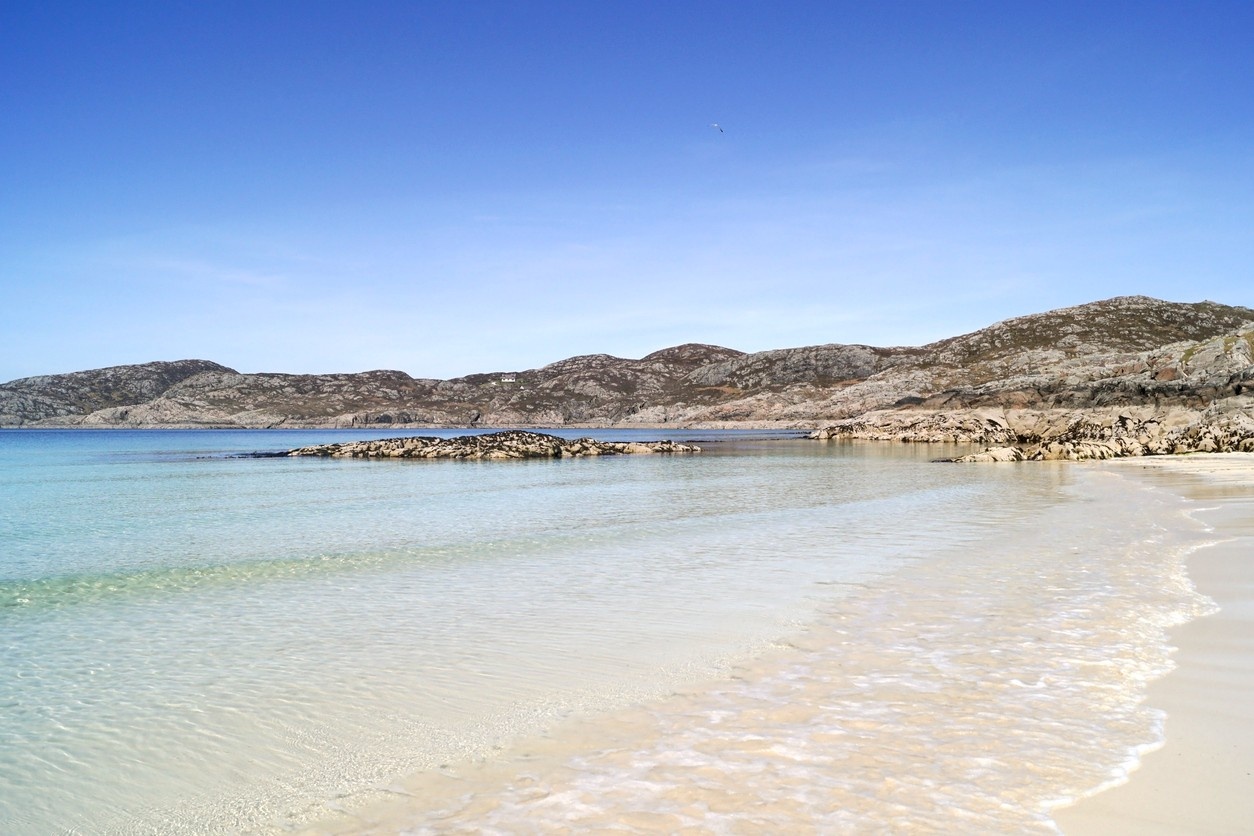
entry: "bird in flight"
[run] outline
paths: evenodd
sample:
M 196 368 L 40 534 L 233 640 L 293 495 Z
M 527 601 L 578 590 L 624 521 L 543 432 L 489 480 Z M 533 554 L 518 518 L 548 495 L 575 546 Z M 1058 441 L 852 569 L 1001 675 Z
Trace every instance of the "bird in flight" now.
M 720 133 L 724 133 L 724 131 L 718 122 L 710 123 L 710 127 L 718 129 Z

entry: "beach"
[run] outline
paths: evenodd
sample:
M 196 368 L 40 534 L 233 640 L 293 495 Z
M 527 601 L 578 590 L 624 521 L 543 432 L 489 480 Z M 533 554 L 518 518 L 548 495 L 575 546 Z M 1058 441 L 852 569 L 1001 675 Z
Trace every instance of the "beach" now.
M 1127 782 L 1057 811 L 1056 820 L 1067 834 L 1232 834 L 1248 832 L 1254 817 L 1254 678 L 1254 454 L 1225 454 L 1126 460 L 1105 466 L 1145 471 L 1148 478 L 1171 486 L 1199 504 L 1195 517 L 1212 528 L 1218 543 L 1192 553 L 1187 569 L 1198 590 L 1215 601 L 1219 610 L 1170 630 L 1170 641 L 1177 647 L 1174 670 L 1150 686 L 1146 702 L 1167 712 L 1163 748 L 1147 754 Z
M 1174 626 L 1160 618 L 1148 632 L 1170 640 L 1156 661 L 1143 645 L 1116 678 L 1141 679 L 1138 708 L 1157 720 L 1153 739 L 1125 752 L 1099 750 L 1124 736 L 1099 740 L 1089 753 L 1098 769 L 1085 772 L 1073 759 L 1085 756 L 1077 740 L 1068 741 L 1059 763 L 1038 750 L 1033 763 L 1013 764 L 999 736 L 1050 736 L 1077 717 L 1048 716 L 1050 703 L 1034 699 L 1033 689 L 1059 682 L 1046 674 L 1033 684 L 1013 677 L 1015 663 L 1003 653 L 1016 639 L 983 650 L 1011 669 L 1002 680 L 1015 686 L 1024 708 L 1019 715 L 974 688 L 957 691 L 935 675 L 947 611 L 966 609 L 963 579 L 912 576 L 908 585 L 933 592 L 898 610 L 885 595 L 872 596 L 866 606 L 893 614 L 881 621 L 844 606 L 843 619 L 860 637 L 818 626 L 785 653 L 765 656 L 737 671 L 738 684 L 678 695 L 661 707 L 562 730 L 496 761 L 422 777 L 401 791 L 405 797 L 311 829 L 310 834 L 356 834 L 470 832 L 477 830 L 594 832 L 608 828 L 640 833 L 797 832 L 1061 832 L 1069 834 L 1232 834 L 1249 832 L 1254 759 L 1254 598 L 1254 455 L 1201 456 L 1076 464 L 1136 505 L 1147 483 L 1162 500 L 1173 494 L 1188 501 L 1162 520 L 1181 540 L 1167 539 L 1187 563 L 1188 577 L 1166 571 L 1160 578 L 1191 610 L 1176 610 Z M 836 646 L 840 675 L 865 678 L 856 689 L 842 690 L 832 668 L 816 674 L 814 662 Z M 1110 656 L 1116 668 L 1124 643 L 1111 622 Z M 856 701 L 881 701 L 879 709 L 851 719 Z M 1042 796 L 1036 782 L 1075 793 L 1070 798 Z M 951 764 L 970 760 L 962 783 Z M 933 724 L 945 716 L 951 733 L 937 734 Z M 1133 725 L 1134 710 L 1111 727 Z M 867 636 L 875 627 L 902 637 Z M 899 674 L 915 666 L 915 681 Z M 981 722 L 992 725 L 979 743 Z M 999 630 L 1017 622 L 999 618 Z M 859 654 L 869 645 L 877 659 Z
M 1249 682 L 1249 575 L 1238 561 L 1249 524 L 1248 457 L 966 466 L 935 463 L 936 446 L 704 436 L 701 455 L 530 462 L 383 462 L 241 457 L 237 453 L 313 443 L 329 433 L 79 432 L 0 434 L 0 526 L 9 534 L 0 599 L 0 700 L 10 707 L 0 723 L 0 830 L 26 835 L 73 827 L 92 832 L 314 834 L 629 832 L 1111 832 L 1110 818 L 1138 833 L 1149 815 L 1167 832 L 1204 822 L 1221 834 L 1245 823 L 1240 780 L 1249 770 L 1243 691 Z M 1107 807 L 1140 787 L 1166 805 L 1161 814 L 1133 799 L 1130 811 Z
M 1254 656 L 1248 636 L 1254 574 L 1239 560 L 1249 528 L 1249 459 L 1174 459 L 1145 474 L 1129 461 L 1057 466 L 1052 470 L 1078 501 L 1063 517 L 1042 514 L 1040 527 L 1007 532 L 1005 545 L 1022 577 L 1008 571 L 1004 557 L 935 559 L 842 601 L 787 644 L 738 667 L 731 681 L 708 683 L 637 710 L 566 725 L 495 758 L 428 774 L 395 788 L 400 797 L 311 829 L 318 834 L 521 832 L 882 832 L 1237 833 L 1246 828 L 1253 714 L 1246 705 Z M 1217 469 L 1226 472 L 1225 483 L 1205 481 Z

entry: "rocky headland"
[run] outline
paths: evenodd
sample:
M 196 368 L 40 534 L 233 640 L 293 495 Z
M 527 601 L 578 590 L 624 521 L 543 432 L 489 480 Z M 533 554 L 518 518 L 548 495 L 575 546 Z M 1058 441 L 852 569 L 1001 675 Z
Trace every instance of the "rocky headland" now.
M 779 428 L 816 430 L 815 437 L 921 441 L 963 441 L 1003 448 L 993 456 L 1030 458 L 1081 458 L 1214 449 L 1243 449 L 1254 404 L 1254 310 L 1211 302 L 1177 303 L 1142 297 L 1117 298 L 1002 321 L 981 330 L 913 348 L 832 344 L 749 353 L 694 343 L 665 349 L 635 360 L 600 354 L 569 358 L 537 369 L 484 373 L 448 380 L 414 378 L 399 370 L 323 375 L 244 374 L 208 361 L 190 360 L 27 378 L 0 385 L 0 427 L 596 427 Z
M 986 445 L 986 450 L 952 459 L 958 462 L 989 462 L 1104 459 L 1119 457 L 1224 452 L 1254 452 L 1254 419 L 1248 404 L 1220 403 L 1204 410 L 1155 406 L 1051 410 L 961 410 L 950 412 L 881 412 L 854 419 L 811 433 L 810 438 L 822 440 L 846 438 L 927 443 L 962 442 Z
M 810 436 L 819 439 L 849 438 L 920 442 L 964 442 L 988 445 L 985 451 L 962 457 L 958 461 L 1084 460 L 1129 456 L 1254 450 L 1254 323 L 1247 308 L 1225 308 L 1208 303 L 1185 305 L 1128 297 L 1011 320 L 938 344 L 945 383 L 913 396 L 831 422 Z
M 449 438 L 425 437 L 403 437 L 311 446 L 286 451 L 285 456 L 313 456 L 347 458 L 463 459 L 476 460 L 559 458 L 660 453 L 673 454 L 700 452 L 701 447 L 667 440 L 646 442 L 606 442 L 588 438 L 569 440 L 548 434 L 515 430 Z

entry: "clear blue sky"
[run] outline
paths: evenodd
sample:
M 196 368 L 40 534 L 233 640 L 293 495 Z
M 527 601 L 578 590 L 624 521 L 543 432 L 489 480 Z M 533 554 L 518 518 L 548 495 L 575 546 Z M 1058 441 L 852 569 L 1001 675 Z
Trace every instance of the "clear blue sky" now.
M 707 2 L 72 2 L 4 0 L 0 19 L 0 379 L 162 359 L 208 358 L 245 371 L 331 372 L 391 368 L 429 377 L 534 367 L 576 354 L 604 352 L 632 358 L 681 342 L 710 342 L 749 351 L 820 343 L 919 344 L 1014 316 L 1128 293 L 1254 306 L 1254 3 Z

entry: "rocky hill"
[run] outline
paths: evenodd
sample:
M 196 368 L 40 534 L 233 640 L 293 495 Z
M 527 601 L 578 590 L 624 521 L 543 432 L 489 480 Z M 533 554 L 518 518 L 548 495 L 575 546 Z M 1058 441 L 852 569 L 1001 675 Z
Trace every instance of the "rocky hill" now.
M 30 424 L 77 424 L 87 415 L 119 406 L 127 406 L 149 402 L 160 397 L 173 386 L 191 377 L 209 373 L 235 373 L 231 370 L 215 363 L 198 360 L 185 360 L 173 362 L 157 362 L 19 379 L 0 386 L 0 426 L 20 426 Z
M 637 360 L 595 354 L 571 358 L 537 369 L 479 374 L 448 380 L 417 379 L 397 370 L 328 375 L 243 374 L 217 364 L 192 360 L 27 378 L 0 385 L 0 426 L 204 426 L 227 427 L 401 426 L 592 426 L 631 425 L 831 427 L 830 435 L 924 439 L 930 435 L 981 440 L 969 427 L 983 424 L 979 415 L 1134 407 L 1243 410 L 1254 387 L 1254 310 L 1209 302 L 1175 303 L 1143 297 L 1121 297 L 1014 319 L 924 346 L 883 348 L 835 344 L 747 353 L 715 346 L 690 344 L 662 350 Z

